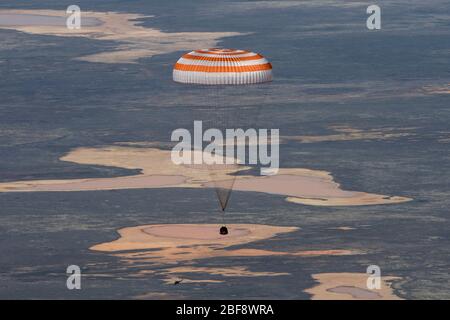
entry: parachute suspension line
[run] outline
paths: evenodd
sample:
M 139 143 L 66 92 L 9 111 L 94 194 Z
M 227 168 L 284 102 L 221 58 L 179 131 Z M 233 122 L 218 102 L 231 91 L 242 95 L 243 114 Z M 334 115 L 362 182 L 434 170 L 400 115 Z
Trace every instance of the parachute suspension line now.
M 224 85 L 210 85 L 208 89 L 210 95 L 210 99 L 207 103 L 210 107 L 208 121 L 208 128 L 214 128 L 219 130 L 222 134 L 223 140 L 221 142 L 217 141 L 215 158 L 218 160 L 222 157 L 223 163 L 212 164 L 207 166 L 219 203 L 221 210 L 222 208 L 223 215 L 227 206 L 234 183 L 235 176 L 233 174 L 236 168 L 231 164 L 226 163 L 226 146 L 228 142 L 226 140 L 226 129 L 233 125 L 230 120 L 234 118 L 229 114 L 234 111 L 228 105 L 227 87 Z
M 222 225 L 226 226 L 225 215 L 225 210 L 222 210 L 221 214 L 222 220 Z

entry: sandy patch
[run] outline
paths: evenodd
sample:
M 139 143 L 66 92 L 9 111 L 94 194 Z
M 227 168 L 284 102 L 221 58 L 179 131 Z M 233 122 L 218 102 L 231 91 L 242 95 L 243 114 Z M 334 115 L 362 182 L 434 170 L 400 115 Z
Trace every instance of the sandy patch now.
M 334 126 L 329 128 L 338 133 L 334 134 L 313 136 L 315 135 L 307 136 L 285 136 L 281 137 L 282 142 L 294 141 L 302 143 L 315 143 L 324 142 L 343 141 L 366 140 L 385 140 L 398 138 L 415 135 L 407 131 L 412 128 L 391 128 L 373 129 L 365 130 L 342 126 Z
M 289 273 L 263 270 L 250 270 L 244 266 L 218 266 L 210 267 L 198 266 L 199 260 L 222 257 L 294 256 L 303 257 L 352 255 L 363 253 L 355 250 L 339 249 L 322 250 L 286 251 L 277 251 L 247 248 L 235 249 L 229 248 L 236 245 L 243 245 L 258 241 L 272 238 L 279 234 L 297 231 L 297 227 L 282 227 L 265 225 L 243 224 L 234 224 L 228 225 L 229 235 L 223 236 L 219 234 L 218 225 L 214 224 L 168 224 L 164 225 L 147 225 L 125 228 L 118 230 L 120 237 L 116 240 L 96 245 L 89 249 L 95 251 L 106 252 L 121 259 L 122 262 L 131 267 L 140 269 L 133 277 L 161 276 L 165 283 L 172 284 L 181 280 L 183 284 L 190 283 L 208 282 L 215 283 L 224 281 L 223 277 L 254 277 L 277 276 L 289 276 Z M 184 276 L 194 274 L 198 275 L 199 279 L 194 279 Z M 153 266 L 158 266 L 154 270 Z
M 119 229 L 120 238 L 113 241 L 96 245 L 89 249 L 96 251 L 109 252 L 132 262 L 153 262 L 159 264 L 163 264 L 217 257 L 244 257 L 267 256 L 298 256 L 345 255 L 360 254 L 360 252 L 351 250 L 311 250 L 292 252 L 276 251 L 257 249 L 227 249 L 231 246 L 240 245 L 271 238 L 278 234 L 292 232 L 299 229 L 295 227 L 282 227 L 263 225 L 241 224 L 234 224 L 228 225 L 229 235 L 223 236 L 219 235 L 218 224 L 170 224 L 166 225 L 148 225 Z
M 339 227 L 334 227 L 329 229 L 344 231 L 348 231 L 355 230 L 355 228 L 347 226 L 343 226 Z
M 182 267 L 176 267 L 167 269 L 165 272 L 169 274 L 174 274 L 197 273 L 204 273 L 212 275 L 219 275 L 225 277 L 249 277 L 272 276 L 279 276 L 290 275 L 289 273 L 279 272 L 265 272 L 251 271 L 247 268 L 242 266 L 232 267 L 213 268 L 211 267 L 198 267 L 184 266 Z
M 442 86 L 427 86 L 423 87 L 423 91 L 428 94 L 450 94 L 450 83 Z
M 25 189 L 22 191 L 74 191 L 74 187 L 78 191 L 108 190 L 117 189 L 128 189 L 128 186 L 133 185 L 133 188 L 157 188 L 174 186 L 182 184 L 185 180 L 184 176 L 168 175 L 155 175 L 153 176 L 144 175 L 140 176 L 123 177 L 120 181 L 115 181 L 114 178 L 92 179 L 73 179 L 69 181 L 61 180 L 56 180 L 36 181 L 39 183 L 25 182 L 22 184 L 17 185 L 17 187 L 21 186 Z M 4 187 L 8 190 L 14 190 L 15 188 Z M 114 184 L 114 188 L 109 188 Z
M 280 227 L 261 225 L 239 224 L 228 225 L 230 235 L 222 236 L 218 234 L 218 224 L 169 224 L 167 225 L 148 225 L 126 228 L 118 230 L 120 238 L 114 241 L 93 246 L 91 249 L 97 251 L 111 252 L 150 249 L 157 249 L 147 252 L 146 256 L 155 257 L 158 261 L 160 256 L 162 257 L 162 250 L 167 249 L 164 260 L 187 260 L 205 256 L 208 252 L 207 256 L 218 256 L 228 255 L 228 252 L 222 252 L 218 249 L 240 244 L 244 244 L 256 241 L 270 238 L 278 234 L 296 231 L 299 228 L 293 227 Z M 199 251 L 188 252 L 189 247 Z M 133 252 L 132 256 L 142 256 Z M 178 256 L 179 252 L 183 252 L 183 255 Z M 240 251 L 238 250 L 230 250 L 229 252 Z M 190 257 L 186 256 L 188 253 Z
M 304 291 L 312 295 L 312 300 L 399 300 L 400 298 L 395 295 L 391 287 L 391 281 L 400 278 L 396 277 L 381 277 L 381 289 L 368 289 L 366 284 L 368 276 L 366 273 L 324 273 L 320 274 L 314 274 L 313 277 L 319 284 Z
M 299 204 L 317 206 L 350 206 L 373 205 L 400 203 L 401 203 L 413 200 L 405 197 L 391 196 L 384 196 L 373 194 L 368 194 L 360 192 L 356 193 L 355 191 L 355 196 L 350 198 L 341 197 L 323 198 L 309 198 L 287 197 L 286 201 Z
M 65 10 L 0 10 L 0 15 L 6 23 L 0 23 L 0 29 L 10 29 L 25 32 L 30 34 L 49 35 L 65 37 L 83 37 L 98 40 L 111 40 L 119 42 L 115 50 L 76 58 L 83 61 L 106 63 L 134 63 L 141 58 L 178 51 L 186 51 L 194 48 L 215 47 L 221 38 L 242 35 L 242 33 L 234 32 L 189 32 L 167 33 L 156 29 L 139 26 L 137 19 L 150 18 L 152 17 L 138 14 L 130 14 L 111 12 L 95 12 L 81 11 L 81 29 L 69 30 L 63 22 L 67 16 Z M 9 23 L 12 17 L 19 17 L 17 26 Z M 100 23 L 92 23 L 96 20 Z
M 43 15 L 31 14 L 9 13 L 0 13 L 0 27 L 12 26 L 16 27 L 17 26 L 66 26 L 66 18 L 63 16 L 57 16 Z M 91 26 L 100 25 L 101 21 L 95 18 L 86 17 L 82 19 L 83 26 Z
M 35 180 L 0 183 L 0 192 L 73 191 L 85 191 L 148 188 L 166 188 L 170 187 L 189 188 L 211 188 L 230 177 L 231 172 L 227 170 L 214 170 L 214 178 L 208 167 L 200 165 L 196 166 L 175 165 L 171 160 L 170 151 L 144 147 L 109 146 L 98 148 L 82 148 L 76 149 L 63 156 L 61 160 L 81 164 L 110 166 L 131 169 L 140 169 L 141 173 L 137 175 L 111 178 L 72 179 L 58 180 Z M 405 197 L 389 196 L 353 191 L 342 190 L 339 184 L 335 182 L 330 172 L 297 168 L 281 168 L 276 176 L 263 176 L 237 175 L 233 190 L 240 191 L 257 192 L 287 196 L 286 200 L 293 203 L 321 206 L 337 206 L 387 204 L 406 202 L 412 200 Z M 243 166 L 235 166 L 235 171 L 242 171 L 250 168 Z
M 192 226 L 180 225 L 166 225 L 164 226 L 152 226 L 141 230 L 145 233 L 159 238 L 172 238 L 179 239 L 202 240 L 207 240 L 209 241 L 216 240 L 220 241 L 224 239 L 224 237 L 217 233 L 217 228 L 212 228 L 206 225 L 196 225 Z M 230 230 L 227 239 L 234 238 L 242 238 L 250 234 L 250 230 L 242 228 L 234 228 Z

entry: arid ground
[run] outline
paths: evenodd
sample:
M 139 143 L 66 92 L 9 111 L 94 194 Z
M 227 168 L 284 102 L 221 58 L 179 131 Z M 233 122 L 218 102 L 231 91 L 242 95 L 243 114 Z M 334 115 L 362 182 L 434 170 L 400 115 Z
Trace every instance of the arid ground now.
M 370 31 L 365 27 L 367 3 L 331 1 L 77 1 L 82 10 L 82 29 L 67 30 L 65 8 L 56 0 L 0 2 L 0 268 L 0 298 L 215 299 L 410 299 L 450 298 L 449 264 L 450 78 L 448 63 L 450 55 L 449 1 L 392 1 L 382 5 L 382 30 Z M 211 103 L 201 89 L 181 86 L 172 81 L 172 65 L 184 52 L 207 47 L 245 48 L 263 54 L 273 65 L 274 81 L 258 89 L 250 88 L 242 95 L 231 92 L 224 101 L 238 103 L 236 124 L 280 130 L 280 169 L 277 175 L 261 177 L 256 166 L 240 166 L 226 213 L 222 218 L 210 174 L 204 168 L 174 165 L 170 160 L 171 132 L 178 128 L 192 129 L 193 121 L 204 115 Z M 82 290 L 66 289 L 66 267 L 77 264 L 82 270 Z M 366 268 L 374 264 L 381 269 L 380 289 L 368 289 Z M 220 236 L 217 229 L 225 222 L 230 230 L 228 236 Z

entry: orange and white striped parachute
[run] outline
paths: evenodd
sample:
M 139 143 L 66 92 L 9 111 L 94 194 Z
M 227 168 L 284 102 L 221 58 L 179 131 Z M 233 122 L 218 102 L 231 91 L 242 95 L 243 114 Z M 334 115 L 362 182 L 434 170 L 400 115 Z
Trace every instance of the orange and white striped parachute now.
M 180 83 L 210 85 L 235 85 L 254 84 L 272 81 L 272 65 L 261 55 L 253 52 L 242 50 L 212 48 L 192 51 L 182 56 L 175 64 L 173 70 L 173 80 Z
M 186 85 L 186 91 L 182 90 L 188 97 L 195 97 L 206 102 L 206 108 L 204 102 L 198 103 L 197 108 L 191 108 L 197 113 L 194 120 L 201 120 L 204 128 L 214 128 L 225 132 L 226 129 L 241 128 L 247 129 L 249 122 L 256 119 L 264 98 L 267 93 L 266 82 L 272 81 L 272 66 L 266 58 L 259 54 L 243 50 L 212 48 L 195 50 L 183 55 L 175 64 L 173 68 L 173 81 Z M 237 161 L 230 165 L 227 160 L 227 164 L 207 166 L 222 210 L 224 212 L 229 200 L 239 166 Z M 220 145 L 226 150 L 230 141 L 223 141 Z M 254 100 L 249 106 L 249 98 Z

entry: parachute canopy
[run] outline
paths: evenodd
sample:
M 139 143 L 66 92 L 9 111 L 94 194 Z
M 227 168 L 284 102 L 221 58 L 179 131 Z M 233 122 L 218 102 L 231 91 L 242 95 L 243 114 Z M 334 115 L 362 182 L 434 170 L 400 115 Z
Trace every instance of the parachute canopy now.
M 189 84 L 218 85 L 235 85 L 254 84 L 272 81 L 272 65 L 262 55 L 252 52 L 243 50 L 211 48 L 192 51 L 182 56 L 176 63 L 173 70 L 173 80 L 177 82 Z
M 204 108 L 205 103 L 200 103 L 192 112 L 198 112 L 194 120 L 202 120 L 204 129 L 211 128 L 219 129 L 223 132 L 228 129 L 249 127 L 250 121 L 256 120 L 261 104 L 248 105 L 243 103 L 247 96 L 256 97 L 260 103 L 266 93 L 265 87 L 257 88 L 263 84 L 272 80 L 272 66 L 266 58 L 259 54 L 244 50 L 212 48 L 195 50 L 183 55 L 175 64 L 173 68 L 173 81 L 195 87 L 195 94 L 187 93 L 207 102 Z M 226 209 L 239 168 L 238 158 L 234 163 L 214 164 L 206 165 L 215 189 L 222 212 Z M 233 145 L 235 141 L 218 141 L 214 139 L 214 143 L 224 150 L 228 148 L 229 144 Z M 249 94 L 250 89 L 248 85 L 252 85 L 253 91 Z

